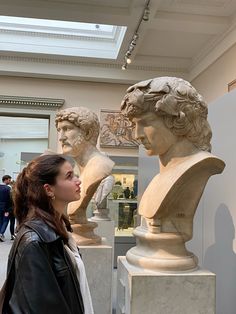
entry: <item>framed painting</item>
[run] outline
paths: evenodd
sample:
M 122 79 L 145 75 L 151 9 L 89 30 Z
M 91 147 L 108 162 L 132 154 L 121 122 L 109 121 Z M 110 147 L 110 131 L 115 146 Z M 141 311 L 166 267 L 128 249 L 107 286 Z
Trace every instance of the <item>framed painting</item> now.
M 113 110 L 108 110 L 102 109 L 100 113 L 100 123 L 101 127 L 100 132 L 100 147 L 125 148 L 137 148 L 139 143 L 135 140 L 134 131 L 135 125 L 119 111 Z

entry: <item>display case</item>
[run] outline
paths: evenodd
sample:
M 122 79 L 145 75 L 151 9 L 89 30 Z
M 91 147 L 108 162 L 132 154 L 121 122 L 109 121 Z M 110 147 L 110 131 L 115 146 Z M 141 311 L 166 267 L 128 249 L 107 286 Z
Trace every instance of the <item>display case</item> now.
M 108 207 L 110 211 L 110 215 L 111 219 L 115 221 L 115 225 L 116 231 L 122 231 L 126 229 L 128 229 L 132 232 L 133 228 L 136 224 L 137 208 L 137 200 L 135 199 L 124 199 L 120 198 L 122 199 L 108 199 Z
M 115 162 L 115 166 L 112 173 L 115 179 L 115 184 L 107 200 L 107 206 L 109 209 L 111 219 L 115 221 L 115 236 L 132 236 L 133 229 L 137 224 L 137 205 L 138 175 L 138 157 L 110 156 L 111 159 Z

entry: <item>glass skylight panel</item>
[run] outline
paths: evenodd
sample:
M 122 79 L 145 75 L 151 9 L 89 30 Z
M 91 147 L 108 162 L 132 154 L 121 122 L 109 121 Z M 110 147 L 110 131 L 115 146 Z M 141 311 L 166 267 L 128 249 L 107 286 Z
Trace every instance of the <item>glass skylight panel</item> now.
M 1 46 L 0 51 L 7 51 L 52 54 L 71 56 L 76 56 L 100 58 L 111 58 L 115 59 L 117 56 L 126 31 L 126 27 L 122 26 L 88 23 L 72 22 L 53 20 L 38 19 L 15 17 L 0 16 L 0 42 Z

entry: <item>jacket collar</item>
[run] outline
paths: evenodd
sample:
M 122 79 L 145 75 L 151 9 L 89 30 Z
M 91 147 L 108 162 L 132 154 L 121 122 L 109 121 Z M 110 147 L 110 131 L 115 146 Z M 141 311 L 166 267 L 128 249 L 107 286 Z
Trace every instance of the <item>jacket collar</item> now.
M 31 220 L 24 223 L 24 225 L 36 232 L 43 242 L 50 243 L 48 242 L 53 242 L 60 238 L 60 237 L 50 226 L 45 223 L 42 219 L 37 218 L 32 220 Z

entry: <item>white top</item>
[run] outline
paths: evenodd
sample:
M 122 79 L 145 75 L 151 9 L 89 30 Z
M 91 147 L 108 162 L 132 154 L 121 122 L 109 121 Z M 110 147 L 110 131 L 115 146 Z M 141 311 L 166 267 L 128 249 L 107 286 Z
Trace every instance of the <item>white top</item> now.
M 78 251 L 76 243 L 73 238 L 71 234 L 69 232 L 69 240 L 67 245 L 65 245 L 65 248 L 70 257 L 76 271 L 76 273 L 78 280 L 80 284 L 81 295 L 82 295 L 84 307 L 84 314 L 94 314 L 94 313 L 91 296 L 89 288 L 85 270 L 84 264 L 82 260 Z

